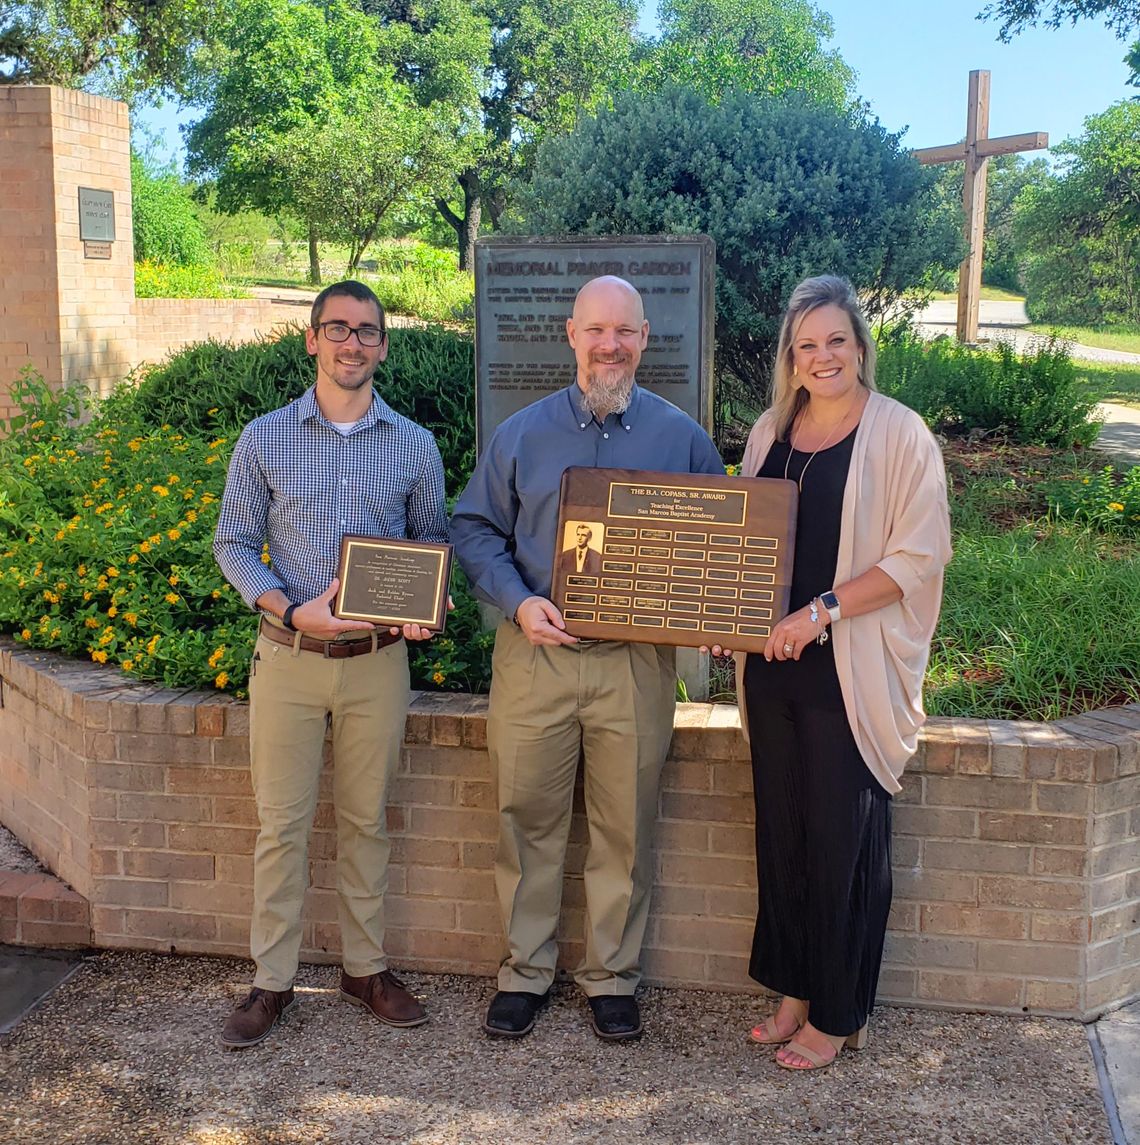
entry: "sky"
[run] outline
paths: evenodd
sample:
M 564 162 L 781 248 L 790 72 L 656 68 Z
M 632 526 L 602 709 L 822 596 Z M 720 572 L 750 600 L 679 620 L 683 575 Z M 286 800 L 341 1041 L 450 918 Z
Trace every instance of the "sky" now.
M 830 44 L 857 73 L 856 90 L 890 132 L 907 128 L 904 144 L 916 148 L 957 142 L 965 133 L 968 74 L 973 68 L 991 71 L 990 136 L 1047 131 L 1052 145 L 1081 133 L 1084 119 L 1127 97 L 1140 95 L 1140 89 L 1126 85 L 1128 70 L 1122 61 L 1127 46 L 1102 25 L 1090 20 L 1055 30 L 1039 27 L 1023 32 L 1008 45 L 997 41 L 997 23 L 976 20 L 985 0 L 816 0 L 816 6 L 831 15 L 836 32 Z M 161 109 L 143 109 L 137 118 L 154 134 L 157 153 L 168 158 L 182 155 L 178 125 L 193 118 L 170 104 Z M 643 0 L 641 30 L 651 35 L 655 29 L 656 0 Z

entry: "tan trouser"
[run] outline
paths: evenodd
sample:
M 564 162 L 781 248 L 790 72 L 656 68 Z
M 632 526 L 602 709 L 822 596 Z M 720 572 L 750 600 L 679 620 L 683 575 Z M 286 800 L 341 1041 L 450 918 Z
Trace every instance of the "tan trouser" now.
M 512 622 L 503 622 L 497 631 L 488 722 L 488 744 L 499 787 L 500 833 L 495 880 L 510 951 L 497 976 L 500 990 L 545 992 L 553 980 L 557 957 L 555 934 L 560 912 L 564 864 L 578 761 L 584 755 L 584 793 L 591 840 L 584 870 L 587 917 L 585 957 L 573 976 L 587 995 L 632 994 L 640 978 L 640 958 L 653 880 L 652 831 L 656 816 L 659 777 L 672 736 L 675 697 L 675 659 L 672 649 L 607 641 L 564 647 L 534 647 Z
M 250 683 L 250 740 L 252 780 L 261 827 L 254 852 L 254 903 L 251 924 L 251 953 L 256 965 L 255 986 L 281 991 L 293 984 L 302 936 L 301 912 L 308 881 L 307 842 L 317 800 L 326 727 L 331 720 L 334 757 L 333 795 L 337 832 L 337 884 L 344 969 L 351 975 L 362 976 L 385 969 L 383 900 L 390 847 L 385 823 L 388 782 L 398 766 L 409 699 L 409 677 L 406 646 L 402 640 L 374 653 L 343 659 L 327 659 L 318 653 L 297 650 L 258 637 Z

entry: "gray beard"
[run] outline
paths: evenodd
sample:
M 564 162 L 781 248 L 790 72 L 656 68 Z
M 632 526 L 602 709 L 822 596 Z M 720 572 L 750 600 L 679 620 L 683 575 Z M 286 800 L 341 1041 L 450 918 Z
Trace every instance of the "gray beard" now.
M 583 396 L 582 404 L 585 411 L 600 420 L 612 413 L 619 414 L 624 413 L 629 407 L 634 379 L 633 374 L 622 374 L 610 381 L 595 373 L 590 373 L 587 378 L 588 386 Z

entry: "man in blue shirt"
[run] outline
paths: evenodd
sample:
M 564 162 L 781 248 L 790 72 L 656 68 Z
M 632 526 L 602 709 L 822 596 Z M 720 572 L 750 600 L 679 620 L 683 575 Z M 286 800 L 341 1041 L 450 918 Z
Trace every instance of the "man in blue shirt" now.
M 675 696 L 674 652 L 651 644 L 577 640 L 568 634 L 551 595 L 553 561 L 563 539 L 556 537 L 561 476 L 570 465 L 723 474 L 721 459 L 705 431 L 675 406 L 635 385 L 635 372 L 649 335 L 639 293 L 626 280 L 608 276 L 588 282 L 578 294 L 566 332 L 577 362 L 576 382 L 512 415 L 495 431 L 455 509 L 451 527 L 457 555 L 477 594 L 507 616 L 496 635 L 488 725 L 488 747 L 498 778 L 501 821 L 495 881 L 509 946 L 483 1027 L 490 1036 L 520 1037 L 530 1032 L 553 982 L 558 952 L 556 938 L 576 770 L 582 753 L 590 840 L 584 873 L 587 913 L 585 954 L 573 975 L 590 1002 L 593 1029 L 601 1038 L 624 1041 L 643 1031 L 635 996 L 653 878 L 651 844 L 659 777 L 671 741 Z
M 307 840 L 318 797 L 326 723 L 332 728 L 334 756 L 333 799 L 337 825 L 337 878 L 343 959 L 340 995 L 391 1026 L 417 1026 L 428 1020 L 422 1005 L 388 969 L 383 942 L 389 844 L 386 825 L 386 789 L 399 761 L 409 697 L 409 675 L 405 639 L 428 639 L 430 632 L 413 624 L 385 630 L 332 615 L 340 541 L 345 534 L 447 541 L 443 466 L 431 433 L 393 411 L 372 388 L 373 375 L 388 351 L 383 309 L 370 288 L 350 280 L 326 288 L 314 302 L 305 346 L 316 359 L 316 383 L 301 398 L 248 424 L 233 451 L 215 538 L 214 553 L 225 576 L 262 617 L 250 674 L 250 743 L 252 779 L 261 827 L 255 847 L 251 952 L 257 968 L 252 990 L 225 1021 L 222 1044 L 234 1050 L 261 1042 L 291 1005 L 302 934 L 301 913 L 307 878 Z

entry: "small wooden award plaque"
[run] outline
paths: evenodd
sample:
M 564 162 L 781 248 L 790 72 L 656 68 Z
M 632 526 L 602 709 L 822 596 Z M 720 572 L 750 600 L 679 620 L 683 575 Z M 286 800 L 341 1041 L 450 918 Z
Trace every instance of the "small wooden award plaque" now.
M 354 535 L 342 537 L 338 574 L 340 583 L 333 611 L 339 618 L 366 620 L 380 626 L 401 626 L 412 623 L 440 632 L 445 628 L 452 552 L 452 545 Z
M 552 594 L 571 634 L 583 638 L 621 640 L 694 647 L 717 644 L 735 651 L 761 651 L 773 626 L 788 610 L 798 497 L 796 483 L 781 479 L 724 477 L 631 470 L 572 467 L 563 473 Z

